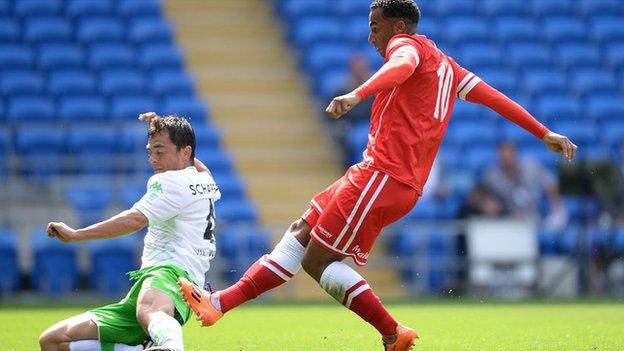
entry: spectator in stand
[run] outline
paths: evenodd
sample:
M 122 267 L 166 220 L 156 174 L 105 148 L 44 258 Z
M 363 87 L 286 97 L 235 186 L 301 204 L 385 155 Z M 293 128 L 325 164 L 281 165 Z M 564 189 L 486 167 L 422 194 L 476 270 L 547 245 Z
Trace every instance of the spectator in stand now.
M 486 170 L 482 182 L 489 187 L 503 202 L 504 207 L 509 210 L 509 215 L 514 218 L 540 221 L 540 197 L 545 193 L 548 199 L 549 211 L 543 223 L 545 228 L 555 230 L 562 229 L 568 223 L 568 214 L 562 202 L 557 181 L 554 176 L 538 163 L 531 159 L 518 159 L 516 147 L 512 142 L 504 141 L 498 146 L 498 162 Z

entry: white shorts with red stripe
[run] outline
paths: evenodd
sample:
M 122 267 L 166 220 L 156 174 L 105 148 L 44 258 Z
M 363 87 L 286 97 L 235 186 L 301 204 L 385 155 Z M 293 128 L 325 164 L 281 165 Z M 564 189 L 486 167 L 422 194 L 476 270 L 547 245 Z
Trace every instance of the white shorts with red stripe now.
M 329 250 L 340 255 L 352 257 L 356 264 L 363 266 L 367 261 L 370 252 L 382 228 L 401 218 L 413 208 L 419 196 L 413 188 L 396 180 L 380 171 L 373 170 L 358 164 L 349 168 L 344 176 L 313 198 L 307 211 L 301 217 L 312 227 L 311 236 L 315 241 Z

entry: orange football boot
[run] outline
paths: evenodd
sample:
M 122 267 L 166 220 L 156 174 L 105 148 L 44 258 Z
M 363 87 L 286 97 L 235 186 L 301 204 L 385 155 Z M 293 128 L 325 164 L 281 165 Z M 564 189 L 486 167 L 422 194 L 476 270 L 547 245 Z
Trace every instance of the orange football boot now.
M 413 329 L 400 325 L 396 327 L 397 332 L 396 335 L 396 339 L 393 343 L 389 344 L 384 342 L 385 351 L 408 351 L 413 349 L 415 342 L 419 337 L 417 333 Z
M 182 277 L 178 278 L 178 285 L 180 286 L 183 298 L 202 323 L 202 326 L 206 327 L 214 325 L 224 314 L 212 305 L 211 298 L 211 293 L 210 293 L 199 288 L 188 280 Z

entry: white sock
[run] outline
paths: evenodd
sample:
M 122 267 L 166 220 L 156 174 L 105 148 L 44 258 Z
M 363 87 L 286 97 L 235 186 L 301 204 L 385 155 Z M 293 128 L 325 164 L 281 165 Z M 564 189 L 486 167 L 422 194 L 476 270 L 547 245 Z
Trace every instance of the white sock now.
M 293 276 L 298 273 L 301 268 L 301 263 L 305 252 L 305 248 L 295 237 L 291 232 L 287 232 L 273 250 L 267 257 L 278 264 L 292 274 Z
M 77 340 L 79 341 L 74 341 L 69 344 L 70 351 L 101 351 L 101 342 L 98 340 Z M 114 346 L 114 351 L 143 351 L 143 346 L 141 345 L 131 346 L 123 344 L 117 343 Z
M 305 249 L 292 233 L 287 232 L 273 250 L 273 251 L 259 260 L 260 264 L 270 269 L 285 280 L 287 281 L 291 278 L 282 273 L 279 269 L 267 261 L 268 259 L 274 262 L 287 271 L 293 276 L 299 272 L 301 268 L 301 264 L 305 251 Z M 219 292 L 217 292 L 211 296 L 211 303 L 216 309 L 221 310 Z
M 182 327 L 176 319 L 163 312 L 156 312 L 150 315 L 150 322 L 148 326 L 148 331 L 150 336 L 156 345 L 168 347 L 178 351 L 184 351 Z
M 371 288 L 366 282 L 363 277 L 350 267 L 342 262 L 332 262 L 323 272 L 320 279 L 320 286 L 330 295 L 340 303 L 349 308 L 352 300 L 361 293 Z

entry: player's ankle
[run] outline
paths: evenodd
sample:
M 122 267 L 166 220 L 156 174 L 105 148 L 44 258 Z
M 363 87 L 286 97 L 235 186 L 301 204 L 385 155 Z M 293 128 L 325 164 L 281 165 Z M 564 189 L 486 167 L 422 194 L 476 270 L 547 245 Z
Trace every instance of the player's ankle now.
M 382 335 L 382 340 L 384 344 L 392 344 L 396 342 L 398 338 L 398 336 L 395 332 L 395 334 L 389 335 Z
M 218 292 L 216 292 L 210 295 L 210 301 L 214 308 L 221 312 L 222 312 L 222 310 L 220 300 L 220 291 Z

